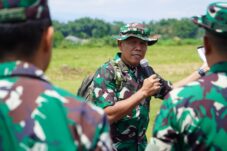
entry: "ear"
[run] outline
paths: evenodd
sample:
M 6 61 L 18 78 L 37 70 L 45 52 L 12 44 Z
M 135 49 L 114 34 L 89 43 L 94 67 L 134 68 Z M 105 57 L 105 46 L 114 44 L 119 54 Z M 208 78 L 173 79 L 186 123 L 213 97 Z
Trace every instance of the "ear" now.
M 53 31 L 54 33 L 53 27 L 48 27 L 43 33 L 39 49 L 37 52 L 35 60 L 34 58 L 35 65 L 44 71 L 46 70 L 50 62 L 52 53 L 52 47 Z M 41 60 L 43 61 L 40 61 Z
M 43 42 L 44 46 L 43 44 L 44 48 L 43 50 L 46 51 L 50 51 L 52 48 L 53 36 L 54 30 L 52 26 L 48 27 L 48 28 L 43 35 L 44 36 L 43 39 L 44 40 Z
M 119 50 L 122 51 L 122 41 L 119 40 L 117 41 Z

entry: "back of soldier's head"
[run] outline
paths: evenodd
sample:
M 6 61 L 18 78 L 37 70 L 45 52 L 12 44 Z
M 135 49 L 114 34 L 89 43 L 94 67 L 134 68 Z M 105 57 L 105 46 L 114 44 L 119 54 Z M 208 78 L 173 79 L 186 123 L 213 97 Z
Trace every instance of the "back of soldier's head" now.
M 211 42 L 221 49 L 223 49 L 227 48 L 227 44 L 226 46 L 227 40 L 227 2 L 216 2 L 212 3 L 208 6 L 206 14 L 200 17 L 193 17 L 193 22 L 206 30 L 206 35 L 212 39 Z M 226 53 L 227 53 L 226 49 L 225 52 Z
M 28 57 L 34 54 L 40 43 L 43 32 L 51 25 L 51 20 L 47 3 L 47 0 L 18 0 L 14 1 L 10 0 L 1 0 L 0 3 L 0 60 L 4 60 L 4 57 L 8 55 L 14 55 L 20 57 L 26 56 Z

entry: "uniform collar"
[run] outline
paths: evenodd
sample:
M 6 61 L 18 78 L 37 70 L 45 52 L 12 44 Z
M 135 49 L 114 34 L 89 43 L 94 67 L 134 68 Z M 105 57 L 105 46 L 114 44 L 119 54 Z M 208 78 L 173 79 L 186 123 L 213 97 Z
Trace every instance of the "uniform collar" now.
M 128 71 L 135 72 L 139 69 L 137 68 L 139 67 L 131 68 L 122 61 L 121 57 L 121 53 L 119 51 L 115 56 L 113 60 L 114 62 L 118 64 L 118 65 L 122 70 L 123 71 Z
M 220 62 L 215 64 L 210 68 L 210 72 L 212 73 L 223 72 L 227 73 L 227 62 Z
M 15 76 L 26 76 L 40 79 L 46 81 L 47 81 L 47 79 L 45 75 L 44 76 L 44 72 L 33 65 L 26 62 L 20 61 L 16 61 L 14 62 L 8 62 L 0 63 L 0 78 L 4 77 Z

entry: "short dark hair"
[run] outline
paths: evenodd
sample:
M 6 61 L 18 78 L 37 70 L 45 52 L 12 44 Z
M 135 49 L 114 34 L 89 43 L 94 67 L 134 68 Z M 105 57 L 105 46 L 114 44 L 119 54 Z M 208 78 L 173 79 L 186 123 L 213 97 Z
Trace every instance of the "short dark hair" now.
M 41 20 L 35 20 L 23 22 L 22 22 L 0 23 L 0 57 L 1 61 L 3 59 L 4 61 L 5 56 L 9 55 L 13 55 L 17 57 L 30 57 L 34 54 L 40 43 L 42 35 L 47 28 L 52 25 L 51 20 L 49 19 L 43 19 Z

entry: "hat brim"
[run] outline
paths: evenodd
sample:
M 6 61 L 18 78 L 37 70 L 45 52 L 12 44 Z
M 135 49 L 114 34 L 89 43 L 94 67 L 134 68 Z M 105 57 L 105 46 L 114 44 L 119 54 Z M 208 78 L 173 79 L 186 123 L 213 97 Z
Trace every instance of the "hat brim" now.
M 196 16 L 192 17 L 192 21 L 197 25 L 206 29 L 211 29 L 211 27 L 209 26 L 205 15 L 204 15 L 200 17 Z
M 222 30 L 214 29 L 212 29 L 212 23 L 207 19 L 208 18 L 204 15 L 200 17 L 196 16 L 193 17 L 192 20 L 195 24 L 207 30 L 208 31 L 212 32 L 212 33 L 222 37 L 227 38 L 227 32 L 223 32 Z
M 122 36 L 118 35 L 113 36 L 114 39 L 121 41 L 125 40 L 130 37 L 135 37 L 145 41 L 148 43 L 148 46 L 155 44 L 158 40 L 159 39 L 153 39 L 148 37 L 144 37 L 137 35 L 132 34 L 130 35 L 120 35 Z

